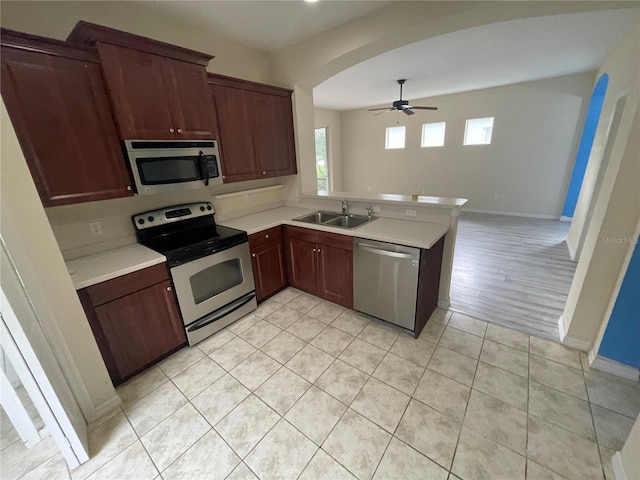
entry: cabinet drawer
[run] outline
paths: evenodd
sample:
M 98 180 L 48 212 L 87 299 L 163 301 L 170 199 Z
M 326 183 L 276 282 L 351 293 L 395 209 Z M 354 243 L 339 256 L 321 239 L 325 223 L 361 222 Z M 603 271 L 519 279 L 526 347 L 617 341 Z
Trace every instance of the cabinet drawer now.
M 95 307 L 124 296 L 169 279 L 169 274 L 166 264 L 162 263 L 125 275 L 88 287 L 82 290 L 93 307 Z
M 249 245 L 251 250 L 257 247 L 267 244 L 271 242 L 278 242 L 282 240 L 282 226 L 277 226 L 260 232 L 249 235 Z

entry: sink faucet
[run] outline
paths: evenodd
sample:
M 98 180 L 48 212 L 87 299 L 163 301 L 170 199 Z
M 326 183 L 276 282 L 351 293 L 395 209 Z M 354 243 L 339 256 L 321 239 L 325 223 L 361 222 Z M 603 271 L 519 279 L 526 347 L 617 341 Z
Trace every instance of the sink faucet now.
M 372 219 L 373 215 L 372 207 L 370 206 L 368 206 L 367 209 L 367 217 L 368 219 Z
M 349 213 L 349 205 L 347 200 L 342 200 L 341 203 L 341 210 L 343 215 L 348 215 Z

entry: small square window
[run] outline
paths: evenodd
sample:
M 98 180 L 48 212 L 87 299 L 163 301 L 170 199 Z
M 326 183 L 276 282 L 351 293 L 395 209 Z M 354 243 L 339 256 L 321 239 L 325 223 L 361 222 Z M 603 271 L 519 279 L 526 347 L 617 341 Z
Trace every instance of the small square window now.
M 421 147 L 437 147 L 444 146 L 445 134 L 446 122 L 438 122 L 436 123 L 430 123 L 422 125 L 422 134 Z
M 466 124 L 464 141 L 464 145 L 474 145 L 491 144 L 492 132 L 494 120 L 494 117 L 467 119 Z
M 398 126 L 394 127 L 387 127 L 386 132 L 386 136 L 385 149 L 401 149 L 405 147 L 405 126 Z

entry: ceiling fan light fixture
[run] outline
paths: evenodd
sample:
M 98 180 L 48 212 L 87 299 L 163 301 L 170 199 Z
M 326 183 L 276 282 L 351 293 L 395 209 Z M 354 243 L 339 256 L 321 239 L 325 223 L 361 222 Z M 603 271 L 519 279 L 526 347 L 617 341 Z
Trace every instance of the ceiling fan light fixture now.
M 396 81 L 400 88 L 400 98 L 392 103 L 390 107 L 376 108 L 368 109 L 368 111 L 382 111 L 375 115 L 383 113 L 386 111 L 393 111 L 395 110 L 399 112 L 401 111 L 407 115 L 411 115 L 415 114 L 414 109 L 419 110 L 437 110 L 437 107 L 425 106 L 414 106 L 410 105 L 408 100 L 402 100 L 402 94 L 403 86 L 407 79 L 399 79 Z

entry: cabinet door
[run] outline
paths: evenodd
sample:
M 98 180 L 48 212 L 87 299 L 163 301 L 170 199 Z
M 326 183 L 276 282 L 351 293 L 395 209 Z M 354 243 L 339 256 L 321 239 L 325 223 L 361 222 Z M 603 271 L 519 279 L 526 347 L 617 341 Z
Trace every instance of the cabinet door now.
M 352 251 L 325 245 L 319 245 L 318 250 L 319 262 L 318 260 L 319 278 L 319 296 L 327 300 L 349 308 L 353 308 L 353 255 Z
M 252 122 L 250 118 L 250 97 L 251 93 L 242 89 L 217 85 L 213 85 L 212 88 L 219 126 L 221 163 L 225 183 L 249 180 L 257 178 L 258 166 L 252 141 Z
M 294 238 L 287 238 L 289 283 L 294 287 L 312 294 L 316 294 L 318 290 L 317 287 L 317 249 L 315 244 Z
M 252 115 L 254 119 L 254 130 L 253 141 L 258 160 L 259 173 L 261 178 L 296 174 L 295 147 L 294 143 L 292 105 L 290 97 L 286 97 L 256 92 L 252 92 Z
M 281 240 L 275 240 L 251 249 L 253 271 L 256 290 L 256 296 L 258 302 L 276 293 L 287 285 L 286 269 L 284 255 L 284 248 Z
M 98 64 L 81 60 L 2 47 L 2 95 L 41 199 L 46 207 L 114 198 L 133 195 L 130 179 L 121 150 L 105 87 Z
M 212 95 L 207 82 L 206 69 L 202 66 L 168 58 L 165 61 L 165 78 L 168 83 L 169 98 L 177 139 L 217 139 L 217 132 L 215 116 L 215 107 L 212 99 Z
M 112 362 L 105 360 L 113 381 L 118 384 L 143 369 L 144 367 L 175 350 L 186 342 L 184 329 L 171 288 L 171 283 L 167 280 L 94 308 L 94 329 L 100 332 L 96 337 L 104 357 L 106 352 L 112 358 Z
M 164 57 L 130 49 L 107 44 L 99 44 L 98 48 L 104 72 L 122 139 L 175 139 L 175 123 L 172 117 L 165 76 Z

